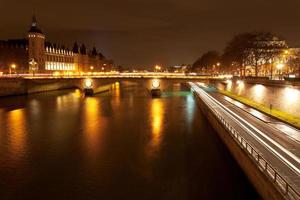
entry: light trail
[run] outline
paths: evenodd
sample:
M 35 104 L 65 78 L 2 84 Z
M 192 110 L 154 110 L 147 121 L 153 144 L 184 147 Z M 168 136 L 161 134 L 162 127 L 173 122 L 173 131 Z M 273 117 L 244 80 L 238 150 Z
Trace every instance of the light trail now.
M 245 124 L 247 125 L 258 133 L 263 137 L 270 142 L 275 146 L 281 150 L 291 158 L 297 162 L 298 164 L 300 163 L 300 159 L 295 155 L 289 151 L 272 139 L 266 135 L 258 129 L 251 124 L 223 105 L 205 92 L 198 86 L 194 83 L 190 83 L 191 85 L 192 86 L 197 88 L 193 88 L 197 93 L 201 95 L 202 94 L 206 96 L 207 101 L 210 101 L 209 100 L 216 103 L 219 108 L 227 113 L 227 116 L 234 120 L 237 124 L 238 123 L 259 142 L 267 147 L 274 154 L 282 160 L 285 164 L 299 175 L 300 175 L 300 169 L 288 160 L 276 150 L 273 148 L 263 140 L 257 136 L 254 132 L 244 125 Z M 240 123 L 241 120 L 244 123 Z

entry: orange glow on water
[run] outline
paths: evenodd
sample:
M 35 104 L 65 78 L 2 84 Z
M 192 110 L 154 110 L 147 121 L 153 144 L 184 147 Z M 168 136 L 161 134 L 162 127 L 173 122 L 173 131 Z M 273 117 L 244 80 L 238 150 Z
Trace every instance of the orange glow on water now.
M 295 88 L 288 87 L 284 89 L 284 95 L 285 103 L 290 104 L 298 103 L 299 101 L 300 96 L 300 92 L 299 90 Z
M 25 114 L 24 109 L 19 109 L 11 111 L 7 114 L 7 124 L 8 128 L 10 131 L 10 147 L 11 151 L 15 158 L 18 158 L 24 154 L 25 148 L 26 136 L 27 132 L 26 131 L 26 127 Z
M 254 88 L 252 88 L 254 93 L 253 94 L 253 99 L 256 101 L 261 102 L 265 96 L 266 94 L 266 87 L 264 85 L 260 84 L 257 84 L 252 87 Z
M 121 102 L 120 103 L 121 99 L 120 100 L 121 96 L 120 86 L 119 82 L 117 82 L 113 85 L 115 100 L 115 104 L 118 108 L 120 106 Z
M 162 103 L 160 99 L 154 99 L 151 104 L 151 119 L 152 133 L 151 146 L 156 148 L 160 145 L 161 141 L 161 137 L 163 124 L 164 116 L 164 108 Z
M 103 124 L 104 124 L 102 120 L 99 102 L 96 98 L 90 98 L 90 97 L 85 99 L 84 106 L 84 127 L 83 125 L 84 133 L 84 139 L 89 152 L 93 155 L 97 150 L 99 146 L 99 136 L 101 133 L 103 129 Z
M 89 157 L 89 159 L 87 159 L 88 165 L 93 163 L 99 156 L 104 145 L 103 143 L 104 135 L 104 134 L 109 131 L 107 130 L 112 127 L 108 127 L 108 118 L 104 116 L 103 110 L 103 103 L 100 98 L 94 97 L 88 97 L 84 99 L 83 110 L 83 116 L 82 120 L 83 127 L 82 125 L 83 131 L 83 141 L 82 141 Z

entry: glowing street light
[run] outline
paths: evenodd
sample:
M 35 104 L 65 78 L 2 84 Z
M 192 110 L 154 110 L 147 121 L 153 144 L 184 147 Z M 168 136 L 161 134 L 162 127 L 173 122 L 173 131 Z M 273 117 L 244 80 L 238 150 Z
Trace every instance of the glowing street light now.
M 152 79 L 152 88 L 154 89 L 158 89 L 160 86 L 160 81 L 158 79 L 154 79 L 153 81 Z
M 9 68 L 9 70 L 10 76 L 12 73 L 12 68 L 14 71 L 17 67 L 16 64 L 11 64 Z
M 84 82 L 84 87 L 87 88 L 92 88 L 93 84 L 92 80 L 90 79 L 85 79 Z
M 152 79 L 152 86 L 151 93 L 152 97 L 159 97 L 161 95 L 160 82 L 158 79 L 154 79 L 153 81 Z
M 284 65 L 283 63 L 280 63 L 276 65 L 276 68 L 279 70 L 283 69 Z
M 161 71 L 161 66 L 157 65 L 156 64 L 155 69 L 159 71 L 160 69 Z
M 16 64 L 12 64 L 11 67 L 12 69 L 16 69 Z

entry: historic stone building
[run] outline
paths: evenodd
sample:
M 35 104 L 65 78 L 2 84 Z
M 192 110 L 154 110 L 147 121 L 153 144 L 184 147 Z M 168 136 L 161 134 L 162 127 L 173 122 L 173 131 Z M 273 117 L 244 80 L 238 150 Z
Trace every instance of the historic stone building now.
M 84 45 L 79 46 L 76 41 L 72 50 L 68 49 L 63 46 L 54 44 L 50 42 L 46 41 L 46 35 L 39 29 L 36 18 L 33 17 L 32 23 L 26 39 L 6 40 L 0 40 L 0 73 L 30 73 L 34 71 L 38 73 L 45 73 L 50 74 L 54 72 L 71 72 L 75 73 L 90 72 L 99 72 L 112 70 L 113 66 L 113 62 L 107 59 L 100 53 L 98 53 L 95 47 L 89 52 Z

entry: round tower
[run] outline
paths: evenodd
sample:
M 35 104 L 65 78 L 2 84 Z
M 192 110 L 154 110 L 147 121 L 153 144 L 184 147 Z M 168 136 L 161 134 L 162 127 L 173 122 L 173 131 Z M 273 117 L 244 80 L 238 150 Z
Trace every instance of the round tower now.
M 33 16 L 32 23 L 29 31 L 28 32 L 28 42 L 29 42 L 28 46 L 28 50 L 29 62 L 33 62 L 36 63 L 35 69 L 31 69 L 31 65 L 29 63 L 29 71 L 35 70 L 40 71 L 44 71 L 45 69 L 45 36 L 42 31 L 38 28 L 37 21 L 35 16 Z

